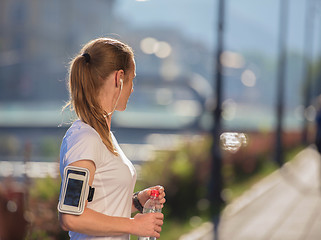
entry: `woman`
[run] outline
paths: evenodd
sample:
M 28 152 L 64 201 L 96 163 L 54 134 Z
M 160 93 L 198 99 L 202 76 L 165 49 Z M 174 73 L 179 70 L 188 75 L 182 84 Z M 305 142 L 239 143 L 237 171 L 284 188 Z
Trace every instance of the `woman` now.
M 63 179 L 65 166 L 74 166 L 89 169 L 89 185 L 95 187 L 95 194 L 92 202 L 87 202 L 84 212 L 79 216 L 66 213 L 59 213 L 60 221 L 62 228 L 68 231 L 71 239 L 129 239 L 129 235 L 160 237 L 161 227 L 163 223 L 163 213 L 136 214 L 134 218 L 130 218 L 132 213 L 138 210 L 138 205 L 143 205 L 148 199 L 152 189 L 158 189 L 160 193 L 159 199 L 162 206 L 165 201 L 165 195 L 163 187 L 157 186 L 141 191 L 137 194 L 132 195 L 136 180 L 136 171 L 132 164 L 126 157 L 120 148 L 114 136 L 110 131 L 112 114 L 115 110 L 124 111 L 130 95 L 133 91 L 133 80 L 135 76 L 135 63 L 132 49 L 127 45 L 117 40 L 108 38 L 100 38 L 91 41 L 82 48 L 79 55 L 75 57 L 71 63 L 69 71 L 69 81 L 70 101 L 68 105 L 73 107 L 79 119 L 73 123 L 66 133 L 61 146 L 60 159 L 60 172 Z M 133 201 L 133 195 L 137 201 Z

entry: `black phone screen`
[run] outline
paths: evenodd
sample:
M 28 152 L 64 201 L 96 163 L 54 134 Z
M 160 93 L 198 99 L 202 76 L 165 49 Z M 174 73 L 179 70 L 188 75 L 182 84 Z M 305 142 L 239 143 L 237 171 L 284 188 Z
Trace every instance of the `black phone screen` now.
M 67 185 L 66 193 L 65 195 L 64 204 L 67 205 L 71 206 L 78 207 L 80 199 L 82 187 L 83 185 L 83 181 L 81 180 L 69 178 Z

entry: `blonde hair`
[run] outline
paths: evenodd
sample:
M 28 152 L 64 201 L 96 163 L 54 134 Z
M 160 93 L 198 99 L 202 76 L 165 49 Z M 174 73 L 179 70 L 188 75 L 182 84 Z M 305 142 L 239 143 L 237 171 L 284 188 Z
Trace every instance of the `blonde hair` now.
M 117 156 L 117 153 L 112 142 L 109 127 L 103 115 L 107 113 L 102 109 L 97 100 L 98 93 L 106 78 L 114 71 L 123 70 L 125 74 L 130 67 L 130 64 L 134 56 L 132 49 L 127 45 L 117 40 L 109 38 L 98 38 L 89 42 L 83 47 L 78 55 L 71 61 L 69 71 L 69 86 L 70 100 L 65 107 L 72 107 L 75 111 L 80 120 L 81 120 L 95 129 L 108 149 L 110 151 Z

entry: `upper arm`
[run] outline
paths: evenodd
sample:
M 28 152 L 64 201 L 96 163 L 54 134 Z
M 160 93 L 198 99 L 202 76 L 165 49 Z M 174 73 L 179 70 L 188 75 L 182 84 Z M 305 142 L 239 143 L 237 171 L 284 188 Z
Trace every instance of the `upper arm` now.
M 69 166 L 73 166 L 85 168 L 89 170 L 89 175 L 90 173 L 89 180 L 89 186 L 92 186 L 94 178 L 94 176 L 96 168 L 95 163 L 91 160 L 80 160 L 69 164 Z M 69 214 L 59 212 L 59 218 L 61 226 L 64 230 L 71 230 L 73 225 L 74 225 L 74 222 L 73 222 L 77 216 Z M 87 205 L 87 200 L 86 202 L 86 207 Z
M 94 176 L 96 168 L 95 163 L 91 160 L 80 160 L 75 162 L 74 162 L 70 164 L 69 165 L 69 166 L 73 166 L 80 167 L 88 169 L 90 174 L 89 179 L 89 185 L 91 186 L 93 184 Z

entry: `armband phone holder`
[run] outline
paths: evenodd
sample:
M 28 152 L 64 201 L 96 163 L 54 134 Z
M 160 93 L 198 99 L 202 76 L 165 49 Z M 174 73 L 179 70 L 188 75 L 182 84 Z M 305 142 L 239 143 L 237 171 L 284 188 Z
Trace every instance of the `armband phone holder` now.
M 60 199 L 58 204 L 58 208 L 59 212 L 71 214 L 75 215 L 79 215 L 83 213 L 85 206 L 87 200 L 92 201 L 95 189 L 89 186 L 89 170 L 85 168 L 78 167 L 72 166 L 68 166 L 64 168 L 64 173 L 61 186 L 61 192 Z

